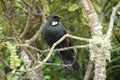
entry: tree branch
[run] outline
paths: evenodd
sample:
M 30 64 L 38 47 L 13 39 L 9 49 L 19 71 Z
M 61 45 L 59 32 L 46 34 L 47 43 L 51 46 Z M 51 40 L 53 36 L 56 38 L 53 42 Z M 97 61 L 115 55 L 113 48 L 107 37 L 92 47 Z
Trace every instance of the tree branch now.
M 6 6 L 4 0 L 0 0 L 1 2 L 2 8 L 7 19 L 8 23 L 10 26 L 11 32 L 15 35 L 17 35 L 17 32 L 14 27 L 10 16 L 8 13 L 7 7 Z
M 29 13 L 26 25 L 24 29 L 24 30 L 20 36 L 21 39 L 25 36 L 28 31 L 30 27 L 32 15 L 33 15 L 31 11 L 29 9 L 29 12 L 27 13 Z
M 100 36 L 102 36 L 102 27 L 100 23 L 100 21 L 96 12 L 93 6 L 90 1 L 91 0 L 79 0 L 80 5 L 83 9 L 84 10 L 86 15 L 87 15 L 88 21 L 91 28 L 91 31 L 92 37 L 95 37 L 99 35 Z
M 34 8 L 35 10 L 36 6 L 35 0 L 33 0 L 32 4 L 31 5 L 24 0 L 21 1 L 28 7 L 28 15 L 29 13 L 26 25 L 24 29 L 24 30 L 20 36 L 20 38 L 23 38 L 27 33 L 30 27 L 32 18 L 34 15 L 34 11 L 35 13 Z
M 79 37 L 68 34 L 67 37 L 74 39 L 83 41 L 90 42 L 91 39 Z
M 39 29 L 36 33 L 31 39 L 27 40 L 29 45 L 31 43 L 34 41 L 38 38 L 39 35 L 42 31 L 47 21 L 46 20 L 45 14 L 44 13 L 40 7 L 38 6 L 37 5 L 38 11 L 39 9 L 40 14 L 42 17 L 42 23 Z
M 106 8 L 110 2 L 110 0 L 106 0 L 104 5 L 102 9 L 101 10 L 99 17 L 101 22 L 102 23 L 104 19 L 104 14 L 106 10 Z
M 61 48 L 53 50 L 54 52 L 57 51 L 62 51 L 70 49 L 72 49 L 77 48 L 75 49 L 79 48 L 82 48 L 89 47 L 89 45 L 82 45 L 80 46 L 74 46 Z M 44 51 L 36 48 L 32 46 L 28 45 L 19 44 L 16 46 L 22 46 L 30 48 L 38 51 L 42 53 L 44 53 L 50 51 L 50 49 L 44 50 Z M 79 37 L 68 34 L 67 37 L 71 38 L 82 41 L 90 42 L 91 39 Z
M 93 62 L 92 64 L 91 60 L 89 60 L 86 71 L 85 75 L 83 80 L 89 80 L 89 76 L 90 77 L 93 66 Z
M 111 39 L 109 38 L 111 37 L 113 28 L 115 16 L 117 11 L 120 7 L 120 1 L 114 8 L 113 6 L 112 16 L 111 14 L 110 21 L 108 31 L 107 31 L 105 40 Z
M 0 56 L 0 61 L 4 64 L 11 69 L 9 64 L 1 57 Z
M 106 1 L 101 11 L 102 12 L 104 12 L 106 9 L 107 4 L 108 5 L 110 1 L 108 0 L 106 0 Z
M 78 46 L 75 46 L 67 47 L 56 49 L 53 50 L 53 52 L 62 51 L 66 50 L 73 49 L 86 48 L 90 46 L 88 45 L 82 45 Z M 27 47 L 40 52 L 42 53 L 49 52 L 51 50 L 49 49 L 45 50 L 41 50 L 32 46 L 24 45 L 19 44 L 16 46 L 22 46 Z
M 32 6 L 29 4 L 24 0 L 22 0 L 23 3 L 31 9 L 32 9 Z

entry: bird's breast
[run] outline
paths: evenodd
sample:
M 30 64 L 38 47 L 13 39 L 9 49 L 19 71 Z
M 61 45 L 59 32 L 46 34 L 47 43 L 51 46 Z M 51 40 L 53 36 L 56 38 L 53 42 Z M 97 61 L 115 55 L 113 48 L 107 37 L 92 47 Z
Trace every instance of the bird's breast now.
M 58 40 L 64 35 L 61 30 L 60 28 L 56 27 L 47 27 L 45 30 L 44 37 L 48 44 L 51 45 L 53 44 Z

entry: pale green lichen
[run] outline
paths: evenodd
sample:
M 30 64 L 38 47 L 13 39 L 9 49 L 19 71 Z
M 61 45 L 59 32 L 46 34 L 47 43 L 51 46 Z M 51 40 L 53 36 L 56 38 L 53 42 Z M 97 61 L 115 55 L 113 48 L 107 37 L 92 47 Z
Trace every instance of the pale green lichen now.
M 16 51 L 16 46 L 11 43 L 8 41 L 6 43 L 7 46 L 5 46 L 9 49 L 10 53 L 10 65 L 11 69 L 15 70 L 19 65 L 20 67 L 21 61 L 19 58 L 19 57 L 16 52 L 17 50 Z
M 108 59 L 110 61 L 111 60 L 110 57 L 111 59 L 110 53 L 111 45 L 109 40 L 105 41 L 104 38 L 100 37 L 93 37 L 95 38 L 91 39 L 90 44 L 90 60 L 93 61 L 94 61 L 96 57 L 98 54 L 99 53 L 104 54 L 104 55 L 107 61 Z

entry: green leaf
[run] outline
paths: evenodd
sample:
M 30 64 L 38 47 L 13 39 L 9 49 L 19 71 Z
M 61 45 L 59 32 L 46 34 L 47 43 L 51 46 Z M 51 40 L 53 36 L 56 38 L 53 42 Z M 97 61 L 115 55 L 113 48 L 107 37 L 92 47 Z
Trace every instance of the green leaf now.
M 68 8 L 69 9 L 67 10 L 71 12 L 76 10 L 79 9 L 79 5 L 77 4 L 73 4 Z

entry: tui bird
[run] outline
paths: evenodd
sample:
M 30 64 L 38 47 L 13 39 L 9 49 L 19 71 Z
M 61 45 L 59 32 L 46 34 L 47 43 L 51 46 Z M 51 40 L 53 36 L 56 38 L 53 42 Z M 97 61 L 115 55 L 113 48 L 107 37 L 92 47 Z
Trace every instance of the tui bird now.
M 61 24 L 60 19 L 61 19 L 57 14 L 53 14 L 48 20 L 43 31 L 43 36 L 45 40 L 50 47 L 63 36 L 67 33 L 63 25 Z M 63 60 L 64 64 L 68 65 L 72 65 L 70 66 L 66 66 L 65 68 L 67 72 L 74 72 L 78 71 L 79 67 L 80 68 L 79 64 L 76 60 L 76 57 L 74 49 L 68 49 L 70 50 L 61 51 L 57 52 L 58 56 Z M 61 42 L 61 43 L 56 46 L 56 49 L 67 47 L 69 47 L 73 45 L 70 38 L 66 38 L 66 39 Z

